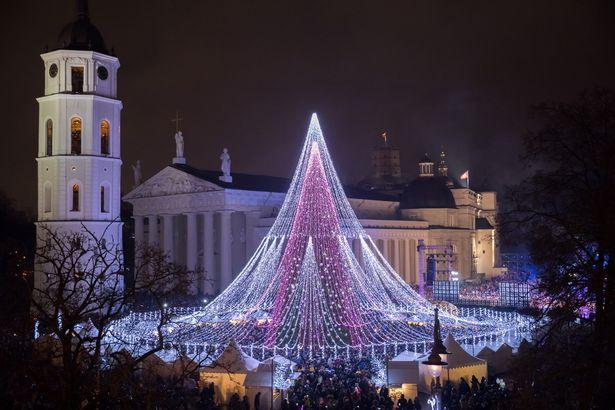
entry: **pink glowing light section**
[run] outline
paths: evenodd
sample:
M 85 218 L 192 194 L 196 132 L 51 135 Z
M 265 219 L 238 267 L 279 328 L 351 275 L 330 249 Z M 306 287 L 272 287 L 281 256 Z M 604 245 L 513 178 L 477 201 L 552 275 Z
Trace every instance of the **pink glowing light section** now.
M 278 269 L 281 285 L 276 295 L 268 340 L 269 345 L 283 343 L 292 340 L 304 346 L 325 346 L 328 339 L 327 334 L 331 332 L 331 326 L 339 328 L 337 338 L 346 340 L 352 344 L 360 343 L 358 330 L 361 324 L 354 293 L 350 291 L 352 285 L 342 265 L 343 256 L 339 241 L 341 232 L 339 218 L 323 165 L 319 148 L 317 142 L 312 142 L 308 165 L 302 183 L 300 196 L 285 250 Z M 286 330 L 284 325 L 293 323 L 292 327 Z

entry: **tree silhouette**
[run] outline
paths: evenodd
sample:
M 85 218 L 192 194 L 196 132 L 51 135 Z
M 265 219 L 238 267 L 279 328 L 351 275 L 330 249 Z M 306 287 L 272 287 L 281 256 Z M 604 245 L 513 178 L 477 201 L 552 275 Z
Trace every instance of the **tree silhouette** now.
M 546 103 L 535 106 L 533 112 L 540 125 L 536 131 L 530 132 L 524 137 L 525 153 L 523 159 L 530 174 L 520 184 L 509 189 L 507 197 L 509 209 L 503 213 L 503 227 L 527 243 L 532 259 L 539 267 L 539 289 L 546 296 L 549 321 L 537 336 L 537 350 L 534 354 L 535 376 L 548 367 L 551 375 L 542 374 L 539 385 L 545 387 L 540 399 L 545 400 L 549 394 L 564 397 L 558 385 L 549 386 L 545 378 L 567 380 L 574 379 L 566 393 L 570 400 L 584 406 L 590 404 L 599 405 L 612 390 L 613 382 L 608 375 L 614 363 L 612 348 L 615 338 L 613 323 L 615 319 L 615 221 L 612 214 L 615 207 L 615 94 L 608 89 L 596 88 L 582 94 L 577 101 L 569 103 Z M 567 361 L 565 352 L 580 351 L 589 354 L 586 361 Z

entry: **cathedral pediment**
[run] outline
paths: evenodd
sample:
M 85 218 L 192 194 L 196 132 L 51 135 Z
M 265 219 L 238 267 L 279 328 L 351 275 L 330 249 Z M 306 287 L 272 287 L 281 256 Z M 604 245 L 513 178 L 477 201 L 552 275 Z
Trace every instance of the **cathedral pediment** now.
M 223 188 L 217 185 L 194 176 L 172 167 L 167 167 L 140 185 L 124 196 L 123 200 L 129 200 L 133 199 L 174 195 L 181 194 L 196 193 L 222 190 Z

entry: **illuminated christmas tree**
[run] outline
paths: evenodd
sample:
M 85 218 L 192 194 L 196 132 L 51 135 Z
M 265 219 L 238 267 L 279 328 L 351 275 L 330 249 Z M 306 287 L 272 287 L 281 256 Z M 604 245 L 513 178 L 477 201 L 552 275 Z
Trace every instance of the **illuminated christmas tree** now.
M 288 355 L 311 354 L 347 354 L 352 350 L 369 351 L 381 354 L 395 352 L 400 348 L 425 351 L 425 345 L 433 340 L 433 305 L 418 294 L 389 265 L 360 224 L 347 199 L 332 162 L 316 114 L 311 119 L 306 139 L 285 201 L 271 229 L 247 264 L 228 288 L 203 310 L 181 318 L 173 331 L 183 335 L 182 343 L 191 346 L 223 346 L 233 339 L 249 354 L 262 356 L 276 352 Z M 516 326 L 516 315 L 506 315 L 506 320 L 460 316 L 442 311 L 441 322 L 444 333 L 451 332 L 458 338 L 492 337 Z

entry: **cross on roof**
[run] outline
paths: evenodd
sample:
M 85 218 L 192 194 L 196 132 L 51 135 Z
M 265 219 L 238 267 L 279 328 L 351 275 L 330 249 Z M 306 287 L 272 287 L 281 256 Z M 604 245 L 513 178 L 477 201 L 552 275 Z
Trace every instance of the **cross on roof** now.
M 171 119 L 171 122 L 174 122 L 176 127 L 176 133 L 180 131 L 180 122 L 184 119 L 179 117 L 179 113 L 180 112 L 176 111 L 176 115 L 175 118 Z
M 381 135 L 384 141 L 385 145 L 387 145 L 387 133 L 385 132 L 383 132 L 382 135 Z

